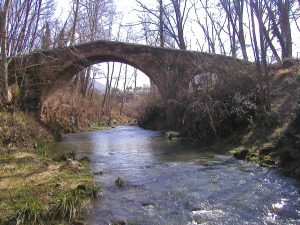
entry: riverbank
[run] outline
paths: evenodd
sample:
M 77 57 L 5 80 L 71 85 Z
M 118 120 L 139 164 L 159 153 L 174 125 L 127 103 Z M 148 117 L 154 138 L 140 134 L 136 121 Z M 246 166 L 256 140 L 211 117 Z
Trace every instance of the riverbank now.
M 17 152 L 1 156 L 0 161 L 0 197 L 1 201 L 0 208 L 0 224 L 55 224 L 59 223 L 64 224 L 79 219 L 80 213 L 88 207 L 90 199 L 97 196 L 99 189 L 93 182 L 93 177 L 89 174 L 87 162 L 80 162 L 69 159 L 66 161 L 55 160 L 48 156 L 40 155 L 37 152 L 27 151 Z
M 269 167 L 279 167 L 284 174 L 300 179 L 300 93 L 300 65 L 299 61 L 289 61 L 289 65 L 282 65 L 272 70 L 272 111 L 266 116 L 268 117 L 259 118 L 252 124 L 251 124 L 238 135 L 233 136 L 228 142 L 228 151 L 234 156 L 239 159 L 256 162 L 262 166 Z
M 44 144 L 48 142 L 54 141 L 54 135 L 43 125 L 40 122 L 37 114 L 33 113 L 15 112 L 11 113 L 2 111 L 0 114 L 0 155 L 18 150 L 31 149 L 36 148 L 40 145 Z
M 271 93 L 271 110 L 267 110 L 258 103 L 258 99 L 255 80 L 247 76 L 242 76 L 237 80 L 230 83 L 207 89 L 199 87 L 196 92 L 190 94 L 184 101 L 176 102 L 177 112 L 177 130 L 182 137 L 188 138 L 206 148 L 215 149 L 221 149 L 240 160 L 245 160 L 255 162 L 264 167 L 279 167 L 284 174 L 300 179 L 300 60 L 288 60 L 280 64 L 270 66 Z M 160 109 L 161 114 L 166 109 Z M 156 124 L 150 120 L 151 124 Z M 171 137 L 175 134 L 171 132 Z
M 47 144 L 55 139 L 53 135 L 40 123 L 34 114 L 26 114 L 21 112 L 15 113 L 0 112 L 0 119 L 1 124 L 0 135 L 1 142 L 0 149 L 0 224 L 67 224 L 80 218 L 80 214 L 89 206 L 89 202 L 92 198 L 97 197 L 100 188 L 94 184 L 93 177 L 89 172 L 88 160 L 76 161 L 73 154 L 56 156 L 54 159 L 47 153 Z
M 192 224 L 205 222 L 209 224 L 243 224 L 247 223 L 256 224 L 299 224 L 299 186 L 296 181 L 291 178 L 283 176 L 275 170 L 271 170 L 224 155 L 221 148 L 218 152 L 207 149 L 185 140 L 171 141 L 164 136 L 162 132 L 146 130 L 133 126 L 122 126 L 106 131 L 85 132 L 77 134 L 64 135 L 61 142 L 56 143 L 53 149 L 62 149 L 68 152 L 71 148 L 80 156 L 92 158 L 90 166 L 93 171 L 100 172 L 95 177 L 96 181 L 101 183 L 103 190 L 100 200 L 93 201 L 91 210 L 86 214 L 86 223 L 92 224 Z

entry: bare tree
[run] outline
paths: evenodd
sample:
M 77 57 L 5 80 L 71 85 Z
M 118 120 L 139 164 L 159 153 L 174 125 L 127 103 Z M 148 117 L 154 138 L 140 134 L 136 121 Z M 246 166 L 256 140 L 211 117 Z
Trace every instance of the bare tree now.
M 290 20 L 292 12 L 292 6 L 294 2 L 293 0 L 280 0 L 268 1 L 264 0 L 264 2 L 272 24 L 272 29 L 274 34 L 280 43 L 282 55 L 282 59 L 291 58 L 292 56 L 292 38 Z
M 220 20 L 222 12 L 218 10 L 213 6 L 215 5 L 210 5 L 208 0 L 198 0 L 193 3 L 194 12 L 196 16 L 196 20 L 195 21 L 201 28 L 203 32 L 207 46 L 208 52 L 212 53 L 216 53 L 217 51 L 217 45 L 219 45 L 220 51 L 220 53 L 226 55 L 225 43 L 224 42 L 222 36 L 224 32 L 226 22 L 227 21 L 222 18 L 223 21 Z M 204 16 L 198 12 L 205 12 Z
M 71 34 L 70 41 L 70 45 L 73 45 L 75 41 L 75 37 L 76 29 L 79 13 L 79 0 L 73 0 L 72 3 L 72 13 L 74 17 L 71 30 L 70 32 Z
M 232 55 L 236 56 L 235 52 L 235 37 L 238 37 L 238 41 L 240 45 L 243 57 L 244 60 L 248 60 L 247 50 L 245 38 L 244 27 L 244 20 L 243 22 L 244 16 L 244 0 L 220 0 L 220 3 L 222 7 L 226 13 L 227 18 L 230 24 L 233 31 L 233 33 L 229 34 L 234 38 L 232 41 L 232 49 L 234 49 L 232 52 L 235 53 Z
M 2 47 L 0 51 L 5 50 L 7 56 L 12 57 L 33 51 L 35 49 L 40 48 L 45 30 L 45 24 L 47 20 L 49 23 L 49 29 L 54 21 L 53 14 L 55 10 L 55 6 L 54 1 L 50 0 L 12 0 L 10 1 L 0 1 L 1 5 L 8 2 L 10 3 L 6 9 L 6 16 L 4 21 L 1 17 L 2 24 L 5 24 L 6 32 L 4 41 L 0 44 L 4 44 L 6 41 L 5 48 Z M 29 91 L 30 81 L 29 77 L 24 73 L 5 74 L 5 76 L 4 81 L 6 84 L 5 91 L 8 95 L 8 86 L 13 84 L 21 94 L 19 96 L 15 96 L 14 103 L 18 101 L 18 98 L 22 98 L 23 106 L 25 102 L 29 102 L 35 98 L 34 93 Z M 26 61 L 22 61 L 22 64 L 18 65 L 18 67 L 26 68 Z M 14 104 L 14 108 L 19 105 Z M 35 88 L 39 88 L 36 85 Z
M 70 45 L 78 43 L 90 42 L 95 41 L 101 39 L 112 39 L 112 33 L 111 31 L 113 22 L 116 18 L 116 12 L 114 3 L 110 0 L 93 1 L 83 0 L 73 0 L 72 6 L 71 17 L 70 38 Z M 94 67 L 92 66 L 81 71 L 76 75 L 75 82 L 78 82 L 80 92 L 85 98 L 89 90 L 90 85 L 92 81 L 91 75 L 94 74 Z
M 154 8 L 150 8 L 145 4 L 138 0 L 137 1 L 139 7 L 138 12 L 143 13 L 148 15 L 150 19 L 149 21 L 143 21 L 149 23 L 152 25 L 158 25 L 158 31 L 161 35 L 161 41 L 164 33 L 172 38 L 172 39 L 180 49 L 186 49 L 185 33 L 185 29 L 186 23 L 188 19 L 189 13 L 192 8 L 193 7 L 189 6 L 188 0 L 170 0 L 165 3 L 161 0 L 158 2 L 158 6 Z
M 258 0 L 248 0 L 250 10 L 251 26 L 252 35 L 251 37 L 253 50 L 256 66 L 256 72 L 258 84 L 258 93 L 260 101 L 260 106 L 268 110 L 271 110 L 271 104 L 270 83 L 268 70 L 267 65 L 267 50 L 269 46 L 268 43 L 269 37 L 267 33 L 266 34 L 266 29 L 263 23 L 264 6 L 262 2 Z M 259 27 L 259 34 L 256 33 L 256 23 Z M 259 39 L 259 43 L 258 40 L 256 40 Z
M 45 24 L 44 33 L 42 37 L 42 41 L 41 48 L 44 49 L 50 49 L 51 43 L 52 43 L 51 36 L 51 32 L 49 22 L 46 22 Z
M 163 6 L 163 0 L 159 0 L 159 27 L 160 43 L 160 47 L 164 47 L 165 43 L 164 36 L 164 26 L 163 13 L 164 15 L 163 11 L 164 13 Z
M 8 69 L 7 50 L 7 29 L 6 31 L 7 25 L 7 20 L 8 12 L 10 5 L 11 1 L 9 0 L 5 0 L 5 1 L 2 6 L 1 4 L 0 13 L 0 31 L 1 51 L 1 61 L 0 68 L 1 74 L 0 78 L 2 79 L 2 102 L 7 104 L 8 100 Z
M 34 49 L 41 47 L 42 40 L 41 40 L 45 31 L 45 24 L 48 23 L 49 27 L 52 28 L 55 19 L 53 17 L 55 10 L 55 3 L 51 0 L 13 0 L 9 11 L 8 20 L 8 27 L 9 31 L 8 38 L 8 47 L 9 55 L 13 56 L 16 55 L 21 54 L 32 51 Z

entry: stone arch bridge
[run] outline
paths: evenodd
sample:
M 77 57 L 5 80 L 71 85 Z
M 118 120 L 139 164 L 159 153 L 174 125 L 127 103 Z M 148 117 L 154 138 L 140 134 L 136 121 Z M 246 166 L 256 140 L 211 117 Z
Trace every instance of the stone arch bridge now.
M 78 72 L 83 69 L 94 64 L 112 61 L 125 63 L 134 67 L 145 73 L 153 82 L 157 87 L 160 92 L 163 99 L 166 100 L 176 99 L 179 93 L 187 90 L 190 82 L 197 74 L 206 73 L 213 73 L 223 78 L 252 73 L 253 67 L 251 63 L 234 58 L 221 55 L 200 52 L 154 47 L 143 45 L 125 43 L 108 41 L 97 41 L 78 45 L 47 50 L 40 50 L 14 59 L 14 62 L 10 64 L 10 71 L 14 73 L 24 72 L 30 76 L 33 84 L 32 86 L 36 93 L 39 104 L 45 103 L 50 95 L 59 89 L 64 87 L 74 76 Z M 41 85 L 34 85 L 35 82 Z

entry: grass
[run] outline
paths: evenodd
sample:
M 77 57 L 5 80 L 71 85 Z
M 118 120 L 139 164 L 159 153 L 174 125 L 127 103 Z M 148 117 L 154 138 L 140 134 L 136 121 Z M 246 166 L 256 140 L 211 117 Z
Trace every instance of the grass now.
M 69 222 L 79 216 L 81 212 L 87 208 L 90 199 L 98 196 L 100 191 L 100 187 L 94 184 L 92 175 L 89 174 L 87 165 L 89 163 L 82 163 L 81 168 L 79 172 L 74 172 L 66 166 L 66 161 L 56 161 L 43 154 L 45 148 L 37 147 L 37 149 L 26 152 L 18 152 L 0 157 L 0 224 L 58 224 L 58 222 Z
M 10 223 L 16 222 L 16 224 L 44 224 L 48 216 L 47 210 L 45 206 L 40 203 L 39 199 L 34 196 L 30 196 L 20 200 L 11 200 L 6 204 L 9 209 L 3 221 L 3 225 L 5 223 Z
M 35 143 L 35 147 L 34 145 L 37 154 L 40 155 L 44 155 L 46 154 L 48 149 L 48 145 L 45 141 L 41 140 L 39 140 Z
M 50 208 L 49 212 L 53 218 L 62 219 L 69 221 L 76 217 L 77 213 L 82 211 L 82 209 L 84 209 L 88 203 L 87 201 L 83 201 L 81 200 L 79 195 L 74 190 L 69 192 L 65 193 L 58 191 L 53 195 L 53 200 L 51 201 Z
M 116 181 L 115 180 L 115 184 L 119 187 L 124 187 L 125 183 L 125 181 L 119 177 L 118 177 Z

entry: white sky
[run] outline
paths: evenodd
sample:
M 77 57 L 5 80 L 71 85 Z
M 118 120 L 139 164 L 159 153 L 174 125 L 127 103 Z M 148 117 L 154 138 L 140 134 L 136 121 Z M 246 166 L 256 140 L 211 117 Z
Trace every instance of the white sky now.
M 117 12 L 121 12 L 124 16 L 123 17 L 122 24 L 126 24 L 135 23 L 138 21 L 138 16 L 137 18 L 136 14 L 137 13 L 132 10 L 137 7 L 136 1 L 134 0 L 115 0 L 115 1 Z M 66 18 L 68 14 L 71 3 L 71 0 L 56 0 L 58 4 L 58 10 L 57 15 L 58 15 L 62 18 Z M 300 33 L 295 28 L 293 37 L 294 47 L 293 52 L 294 50 L 294 56 L 296 56 L 300 57 Z M 149 78 L 141 72 L 139 72 L 138 75 L 138 85 L 136 86 L 140 86 L 149 85 Z M 194 40 L 191 43 L 193 50 L 197 50 L 197 47 L 195 45 L 195 41 L 190 29 L 190 28 L 187 27 L 186 31 L 188 36 L 192 37 L 187 41 Z M 193 26 L 193 31 L 198 34 L 202 33 L 199 26 L 195 26 L 195 29 Z M 129 70 L 129 74 L 133 74 L 133 68 L 132 68 L 130 69 Z M 150 3 L 154 0 L 145 0 L 145 2 L 150 2 Z M 118 71 L 118 66 L 116 66 L 116 70 Z M 105 81 L 100 82 L 105 84 Z M 103 68 L 107 67 L 106 66 L 105 64 Z M 115 25 L 118 26 L 118 24 Z
M 124 14 L 122 24 L 126 24 L 130 23 L 135 22 L 137 18 L 132 10 L 134 9 L 135 5 L 135 0 L 126 0 L 126 4 L 124 0 L 115 0 L 115 1 L 117 12 L 120 12 Z M 57 2 L 57 9 L 58 7 L 57 16 L 58 16 L 62 18 L 67 18 L 69 11 L 71 3 L 71 0 L 56 0 Z M 138 71 L 137 82 L 137 86 L 140 87 L 149 86 L 150 84 L 150 79 L 145 74 L 140 71 Z M 130 66 L 128 66 L 128 76 L 130 77 L 134 72 L 134 68 Z M 119 71 L 120 63 L 116 63 L 115 66 L 115 77 Z M 107 66 L 106 63 L 103 63 L 99 65 L 102 70 L 106 71 Z M 98 79 L 99 82 L 105 84 L 106 82 L 106 78 Z M 123 84 L 123 78 L 120 83 L 119 88 L 122 88 Z M 133 86 L 133 82 L 130 82 L 129 86 Z M 109 67 L 112 68 L 112 66 Z

